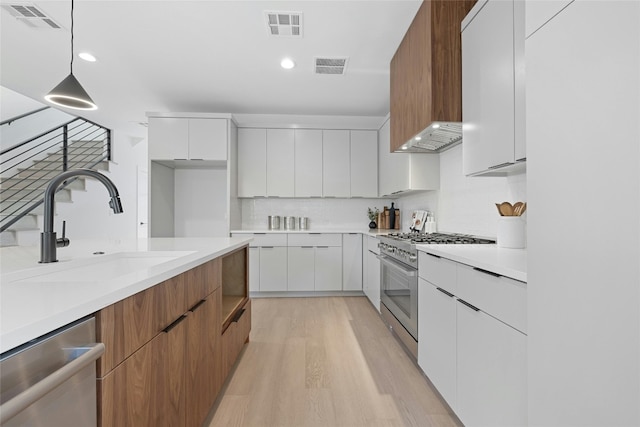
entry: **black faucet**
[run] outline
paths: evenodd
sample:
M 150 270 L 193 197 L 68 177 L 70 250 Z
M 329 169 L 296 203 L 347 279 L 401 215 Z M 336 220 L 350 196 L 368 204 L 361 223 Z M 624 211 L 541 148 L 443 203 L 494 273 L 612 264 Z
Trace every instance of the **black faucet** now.
M 104 175 L 94 170 L 88 169 L 76 169 L 63 172 L 51 179 L 45 190 L 44 197 L 44 227 L 41 236 L 41 258 L 40 263 L 49 263 L 58 261 L 56 251 L 57 247 L 69 246 L 69 240 L 65 238 L 64 223 L 63 226 L 63 238 L 57 239 L 53 228 L 54 218 L 54 200 L 57 189 L 62 183 L 70 178 L 83 175 L 94 178 L 101 182 L 107 189 L 111 198 L 109 205 L 115 214 L 123 213 L 123 210 L 117 189 L 111 180 Z

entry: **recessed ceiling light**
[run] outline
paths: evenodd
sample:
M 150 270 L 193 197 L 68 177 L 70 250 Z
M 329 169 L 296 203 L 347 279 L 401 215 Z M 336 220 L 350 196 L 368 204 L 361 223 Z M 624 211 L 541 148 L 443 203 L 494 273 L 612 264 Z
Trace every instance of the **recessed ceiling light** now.
M 435 129 L 438 129 L 440 126 L 441 125 L 436 123 L 431 126 Z
M 414 138 L 416 141 L 420 141 L 422 139 L 421 136 L 417 136 Z
M 407 148 L 404 144 L 401 148 L 403 150 L 407 150 Z
M 292 59 L 288 58 L 284 58 L 281 62 L 281 64 L 282 68 L 287 69 L 291 69 L 295 67 L 295 63 Z
M 91 54 L 87 52 L 82 52 L 78 54 L 79 57 L 84 60 L 90 62 L 96 62 L 96 57 Z

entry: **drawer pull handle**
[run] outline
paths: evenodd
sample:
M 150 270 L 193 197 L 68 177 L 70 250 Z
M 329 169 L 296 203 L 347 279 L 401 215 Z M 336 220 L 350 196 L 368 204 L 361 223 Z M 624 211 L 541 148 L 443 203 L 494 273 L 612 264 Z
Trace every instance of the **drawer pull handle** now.
M 243 308 L 237 312 L 232 320 L 233 323 L 237 323 L 240 319 L 244 313 L 245 311 L 245 309 Z
M 207 301 L 203 299 L 198 302 L 187 311 L 193 312 L 197 309 L 203 304 Z
M 427 255 L 437 258 L 441 258 L 441 256 L 430 253 L 427 252 Z
M 437 287 L 436 288 L 437 290 L 441 292 L 450 297 L 454 297 L 454 295 L 447 291 L 441 288 Z
M 475 267 L 473 267 L 473 269 L 479 272 L 480 272 L 496 277 L 501 277 L 501 275 L 497 273 L 479 268 Z
M 168 333 L 186 318 L 186 317 L 187 316 L 183 315 L 176 320 L 168 326 L 163 330 L 164 333 Z
M 481 310 L 480 309 L 474 306 L 463 300 L 459 299 L 458 298 L 458 302 L 459 302 L 468 307 L 477 312 Z

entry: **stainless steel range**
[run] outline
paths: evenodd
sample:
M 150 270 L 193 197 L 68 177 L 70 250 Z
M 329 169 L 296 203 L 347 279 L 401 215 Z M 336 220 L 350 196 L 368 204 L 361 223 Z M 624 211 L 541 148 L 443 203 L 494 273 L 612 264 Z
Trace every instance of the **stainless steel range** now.
M 416 233 L 391 233 L 385 236 L 379 236 L 380 258 L 381 310 L 384 318 L 411 352 L 417 357 L 418 279 L 418 256 L 416 244 L 488 244 L 495 243 L 495 241 L 468 235 L 437 233 L 428 234 Z

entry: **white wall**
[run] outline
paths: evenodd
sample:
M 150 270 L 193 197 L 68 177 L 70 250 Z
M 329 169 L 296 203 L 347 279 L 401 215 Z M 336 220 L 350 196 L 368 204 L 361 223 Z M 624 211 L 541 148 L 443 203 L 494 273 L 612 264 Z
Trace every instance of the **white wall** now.
M 111 163 L 109 172 L 104 173 L 114 182 L 119 191 L 124 211 L 116 216 L 108 206 L 109 198 L 105 187 L 97 181 L 92 179 L 86 179 L 86 191 L 73 191 L 73 203 L 56 203 L 57 213 L 54 224 L 58 233 L 61 229 L 62 220 L 67 220 L 67 235 L 73 242 L 73 238 L 135 238 L 137 234 L 137 166 L 147 169 L 147 144 L 146 140 L 119 134 L 117 130 L 112 133 L 114 148 L 114 162 Z
M 367 214 L 367 207 L 378 207 L 381 211 L 384 205 L 390 206 L 390 201 L 385 199 L 335 199 L 331 198 L 323 199 L 295 199 L 273 198 L 260 198 L 256 199 L 242 199 L 242 229 L 259 229 L 266 230 L 268 226 L 268 215 L 304 217 L 309 217 L 309 229 L 316 230 L 341 228 L 357 230 L 367 230 L 369 222 Z M 285 227 L 281 217 L 281 228 Z
M 401 210 L 409 212 L 418 209 L 426 209 L 435 213 L 438 231 L 461 233 L 495 238 L 497 234 L 497 224 L 499 216 L 495 204 L 505 201 L 513 203 L 517 201 L 526 201 L 526 173 L 507 177 L 465 177 L 462 171 L 462 155 L 463 143 L 440 154 L 440 189 L 436 191 L 425 192 L 402 197 L 398 201 L 397 205 Z M 403 230 L 408 230 L 409 225 L 406 215 L 403 219 Z

